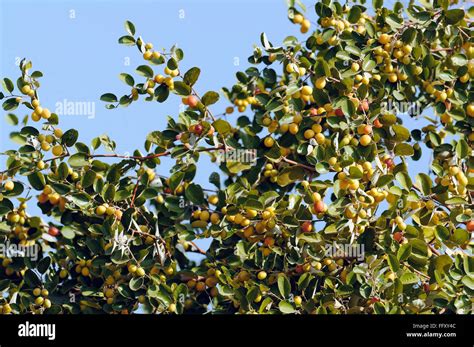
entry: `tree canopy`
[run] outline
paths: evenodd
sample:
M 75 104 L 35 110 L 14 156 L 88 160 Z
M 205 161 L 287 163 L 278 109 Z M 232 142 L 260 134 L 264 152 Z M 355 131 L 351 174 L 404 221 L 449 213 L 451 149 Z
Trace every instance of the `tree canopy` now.
M 182 48 L 157 49 L 137 34 L 134 23 L 127 21 L 119 44 L 136 48 L 143 59 L 134 76 L 123 72 L 119 76 L 126 91 L 122 97 L 109 92 L 100 97 L 108 109 L 133 106 L 135 102 L 145 101 L 155 108 L 170 98 L 180 97 L 186 108 L 178 115 L 168 117 L 166 128 L 149 132 L 142 149 L 128 156 L 115 153 L 115 142 L 105 135 L 96 137 L 90 144 L 82 143 L 77 129 L 61 130 L 59 116 L 40 102 L 40 72 L 25 58 L 20 65 L 21 75 L 15 82 L 3 77 L 3 107 L 14 130 L 9 137 L 18 145 L 2 154 L 7 157 L 0 190 L 0 238 L 10 246 L 39 248 L 38 258 L 3 254 L 0 269 L 1 313 L 207 313 L 358 313 L 472 313 L 474 285 L 474 258 L 472 254 L 474 167 L 474 100 L 471 79 L 474 75 L 473 14 L 443 0 L 384 7 L 382 0 L 374 0 L 370 12 L 365 4 L 324 0 L 307 9 L 297 1 L 290 1 L 288 17 L 304 35 L 289 36 L 276 46 L 264 32 L 248 60 L 249 68 L 236 74 L 236 82 L 219 93 L 199 85 L 200 67 L 182 71 L 179 66 L 184 57 Z M 220 172 L 209 172 L 209 185 L 195 180 L 200 157 L 209 155 Z M 406 126 L 420 121 L 427 109 L 434 115 L 424 115 L 430 124 L 413 130 Z M 160 168 L 161 157 L 172 157 L 174 164 L 169 173 Z M 201 250 L 194 241 L 201 239 L 213 239 L 208 250 Z M 29 215 L 27 204 L 38 204 L 43 216 Z M 215 110 L 221 95 L 232 105 L 223 110 Z M 426 155 L 431 158 L 429 167 L 421 167 L 415 163 Z M 19 106 L 31 114 L 20 120 L 14 112 Z M 190 260 L 189 253 L 199 253 L 203 261 Z

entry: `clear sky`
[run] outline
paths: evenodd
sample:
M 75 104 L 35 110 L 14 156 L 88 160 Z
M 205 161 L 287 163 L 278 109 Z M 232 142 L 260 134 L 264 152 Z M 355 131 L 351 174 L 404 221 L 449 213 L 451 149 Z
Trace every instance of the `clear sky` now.
M 15 79 L 20 75 L 16 63 L 19 58 L 27 57 L 33 61 L 33 70 L 38 69 L 44 73 L 40 95 L 42 105 L 54 110 L 56 103 L 64 101 L 95 102 L 95 118 L 90 118 L 86 115 L 64 115 L 60 117 L 60 125 L 63 130 L 74 128 L 79 130 L 81 142 L 89 144 L 93 137 L 106 133 L 117 143 L 117 153 L 131 152 L 137 148 L 143 150 L 144 139 L 150 131 L 164 129 L 167 115 L 177 116 L 179 112 L 180 98 L 174 95 L 164 104 L 138 101 L 127 108 L 106 110 L 99 98 L 103 93 L 112 92 L 119 96 L 129 92 L 129 88 L 117 78 L 120 72 L 133 74 L 135 67 L 144 63 L 140 54 L 136 48 L 117 44 L 117 39 L 125 33 L 123 22 L 130 19 L 146 42 L 153 42 L 156 48 L 169 48 L 175 43 L 184 50 L 185 56 L 180 70 L 184 71 L 193 66 L 200 66 L 201 76 L 196 88 L 202 94 L 208 90 L 219 90 L 224 86 L 231 86 L 235 80 L 235 73 L 248 67 L 247 58 L 252 52 L 254 44 L 260 45 L 259 34 L 265 31 L 271 41 L 278 45 L 288 35 L 300 36 L 299 27 L 291 24 L 287 19 L 285 0 L 149 0 L 106 1 L 0 0 L 0 76 Z M 197 182 L 209 188 L 208 175 L 218 167 L 203 158 L 199 167 Z M 2 119 L 0 123 L 0 151 L 15 147 L 8 138 L 11 127 Z M 426 171 L 429 155 L 416 164 L 415 172 Z M 213 107 L 214 113 L 221 113 L 226 105 L 225 100 Z M 314 24 L 316 17 L 313 5 L 309 5 L 308 16 Z M 169 165 L 165 164 L 158 173 L 168 175 Z M 237 117 L 235 113 L 227 119 L 231 122 Z M 27 111 L 16 112 L 20 119 Z M 410 121 L 406 125 L 412 129 L 414 122 Z M 308 5 L 315 1 L 303 1 Z M 5 165 L 1 158 L 0 168 Z

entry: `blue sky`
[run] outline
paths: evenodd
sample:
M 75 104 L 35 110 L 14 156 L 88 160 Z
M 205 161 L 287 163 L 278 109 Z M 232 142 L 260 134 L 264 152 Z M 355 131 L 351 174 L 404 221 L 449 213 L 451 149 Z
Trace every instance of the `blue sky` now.
M 142 56 L 135 47 L 119 45 L 116 40 L 125 33 L 123 22 L 130 19 L 146 42 L 153 42 L 156 48 L 170 48 L 174 43 L 184 50 L 185 56 L 180 70 L 184 71 L 193 66 L 198 66 L 202 69 L 200 79 L 196 87 L 201 94 L 208 90 L 219 90 L 224 86 L 231 86 L 235 81 L 235 72 L 245 69 L 254 44 L 259 44 L 259 34 L 264 31 L 272 42 L 279 43 L 288 35 L 300 36 L 299 27 L 292 24 L 286 19 L 286 4 L 284 0 L 215 0 L 91 1 L 0 0 L 0 38 L 2 45 L 0 56 L 0 77 L 18 78 L 19 70 L 15 64 L 19 58 L 27 57 L 33 61 L 33 70 L 38 69 L 44 73 L 40 95 L 42 105 L 54 110 L 56 103 L 64 100 L 96 103 L 95 117 L 91 119 L 84 115 L 64 116 L 60 117 L 60 127 L 64 130 L 75 128 L 79 130 L 81 142 L 89 143 L 93 137 L 106 133 L 117 143 L 117 152 L 122 154 L 138 148 L 143 150 L 144 139 L 150 131 L 164 129 L 167 115 L 177 116 L 179 112 L 180 98 L 173 95 L 165 104 L 138 102 L 125 109 L 106 110 L 99 98 L 104 92 L 112 92 L 119 96 L 129 92 L 129 88 L 118 79 L 119 73 L 126 72 L 132 74 L 136 66 L 143 64 Z M 198 173 L 197 182 L 209 188 L 208 175 L 218 168 L 203 156 Z M 1 119 L 0 124 L 0 151 L 16 147 L 7 138 L 12 128 Z M 414 172 L 426 171 L 429 155 L 425 155 L 423 160 L 417 163 Z M 227 104 L 223 101 L 213 107 L 214 113 L 221 113 Z M 308 8 L 308 16 L 314 24 L 316 16 L 311 4 Z M 165 163 L 159 173 L 167 176 L 170 166 Z M 26 115 L 26 110 L 16 111 L 19 117 Z M 235 113 L 227 119 L 232 122 L 237 117 Z M 405 124 L 412 128 L 415 123 L 410 121 Z M 124 65 L 129 58 L 130 66 Z

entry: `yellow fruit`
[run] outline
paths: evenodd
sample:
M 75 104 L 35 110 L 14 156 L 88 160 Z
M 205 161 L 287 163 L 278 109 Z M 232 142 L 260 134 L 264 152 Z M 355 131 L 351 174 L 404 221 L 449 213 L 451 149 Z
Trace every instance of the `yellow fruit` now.
M 322 126 L 319 124 L 313 124 L 311 129 L 313 130 L 315 134 L 323 132 L 322 131 Z
M 368 146 L 371 142 L 372 140 L 370 136 L 368 135 L 364 135 L 362 136 L 361 137 L 359 143 L 363 146 Z
M 61 156 L 63 153 L 63 149 L 62 145 L 57 145 L 53 147 L 52 150 L 53 155 L 57 156 Z
M 216 213 L 212 213 L 210 217 L 210 220 L 212 224 L 218 224 L 220 220 L 220 218 L 218 214 Z
M 14 188 L 14 182 L 9 180 L 5 182 L 4 187 L 6 191 L 12 191 Z
M 312 129 L 307 129 L 304 133 L 305 140 L 306 139 L 310 139 L 314 137 L 315 133 Z
M 462 83 L 467 83 L 465 82 L 469 81 L 470 76 L 469 75 L 467 72 L 466 74 L 460 77 L 459 80 Z
M 29 94 L 31 90 L 31 87 L 28 85 L 26 85 L 21 88 L 21 92 L 24 94 Z
M 294 135 L 299 131 L 299 128 L 297 124 L 293 123 L 289 125 L 289 132 Z
M 51 116 L 51 112 L 48 110 L 50 109 L 44 108 L 41 114 L 41 117 L 45 119 L 49 119 Z
M 42 143 L 41 141 L 41 146 L 42 150 L 47 151 L 49 151 L 51 147 L 49 143 L 47 141 L 43 141 Z
M 96 214 L 100 216 L 105 214 L 106 212 L 106 208 L 107 210 L 106 206 L 100 205 L 102 206 L 98 206 L 96 209 Z
M 209 197 L 208 202 L 213 205 L 217 205 L 219 201 L 218 196 L 214 195 L 213 195 Z
M 384 45 L 390 42 L 391 40 L 391 39 L 390 35 L 384 33 L 380 35 L 379 40 L 378 38 L 379 43 L 384 44 Z
M 150 60 L 152 57 L 153 52 L 152 54 L 152 52 L 147 50 L 147 52 L 146 50 L 144 54 L 143 52 L 143 58 L 146 60 Z
M 467 115 L 471 117 L 474 117 L 474 103 L 473 105 L 472 103 L 468 105 L 466 109 Z
M 41 115 L 35 112 L 33 112 L 31 116 L 32 120 L 35 122 L 39 121 L 41 119 Z
M 210 217 L 210 213 L 207 211 L 202 211 L 199 217 L 200 220 L 203 221 L 208 221 Z
M 302 303 L 302 298 L 299 296 L 295 296 L 294 299 L 294 303 L 298 306 L 300 306 Z
M 39 288 L 35 288 L 33 291 L 33 295 L 35 296 L 39 296 L 41 293 L 41 289 Z
M 90 272 L 88 268 L 87 267 L 83 267 L 81 271 L 81 273 L 82 275 L 87 277 L 88 275 L 89 277 Z
M 267 137 L 264 139 L 264 143 L 265 147 L 269 148 L 273 146 L 274 144 L 274 139 L 270 137 Z
M 311 22 L 308 20 L 306 19 L 302 22 L 300 30 L 301 33 L 305 33 L 308 32 L 309 29 L 311 25 Z
M 321 77 L 317 79 L 315 83 L 315 87 L 318 89 L 323 89 L 326 85 L 326 77 Z
M 54 131 L 54 135 L 58 138 L 61 138 L 63 134 L 62 130 L 58 128 L 57 127 Z
M 310 86 L 305 86 L 301 89 L 301 93 L 304 95 L 311 95 L 313 92 L 313 88 Z
M 257 276 L 259 280 L 263 280 L 267 278 L 267 273 L 264 271 L 260 271 Z
M 388 75 L 388 79 L 391 83 L 395 83 L 398 79 L 398 77 L 396 73 L 391 73 Z
M 352 62 L 351 69 L 354 73 L 355 72 L 359 71 L 360 67 L 359 64 L 354 62 L 353 64 Z
M 303 15 L 299 14 L 295 14 L 293 18 L 293 23 L 297 24 L 301 24 L 302 23 L 304 19 Z

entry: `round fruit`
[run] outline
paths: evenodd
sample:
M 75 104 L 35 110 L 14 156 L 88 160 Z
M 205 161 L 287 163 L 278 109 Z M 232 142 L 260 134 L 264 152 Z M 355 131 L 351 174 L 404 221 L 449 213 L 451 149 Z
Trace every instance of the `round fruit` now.
M 403 238 L 403 234 L 400 232 L 395 232 L 393 235 L 394 240 L 400 243 L 401 242 Z
M 314 203 L 314 209 L 316 213 L 321 213 L 325 212 L 327 208 L 325 203 L 323 201 L 319 201 Z
M 50 226 L 48 230 L 48 234 L 52 236 L 57 236 L 59 233 L 59 229 L 53 226 Z
M 5 182 L 4 187 L 6 191 L 12 191 L 14 188 L 14 182 L 9 180 Z
M 474 220 L 472 220 L 466 223 L 466 227 L 469 232 L 474 232 Z
M 312 223 L 308 221 L 305 221 L 301 226 L 301 228 L 302 232 L 307 233 L 311 232 L 313 228 Z
M 100 205 L 102 206 L 98 206 L 96 209 L 96 214 L 100 216 L 105 214 L 106 212 L 106 208 L 107 210 L 106 206 Z
M 199 101 L 197 97 L 193 95 L 189 95 L 186 100 L 186 104 L 190 107 L 193 108 L 197 106 L 199 102 Z
M 359 143 L 363 146 L 364 146 L 364 147 L 369 145 L 370 144 L 372 140 L 370 136 L 365 134 L 366 135 L 361 136 Z
M 257 276 L 259 280 L 263 280 L 267 278 L 267 273 L 264 271 L 260 271 L 257 275 Z
M 274 139 L 271 137 L 267 137 L 264 139 L 264 143 L 265 147 L 269 148 L 273 146 L 274 144 Z
M 315 87 L 318 89 L 324 89 L 324 88 L 326 85 L 326 79 L 325 77 L 321 77 L 317 79 L 315 83 Z
M 62 145 L 57 145 L 53 147 L 52 150 L 53 155 L 57 156 L 61 156 L 63 153 L 63 149 Z

